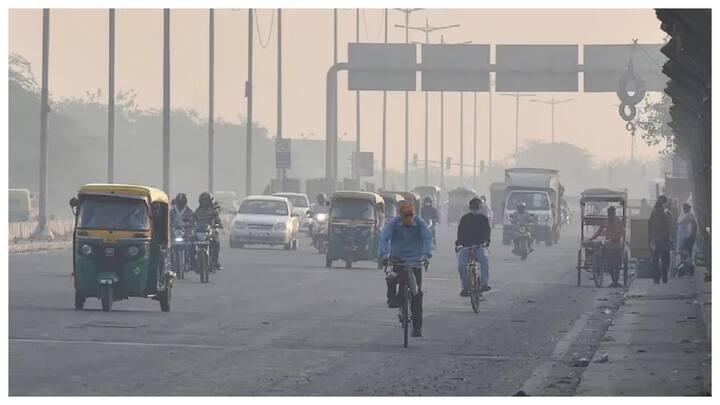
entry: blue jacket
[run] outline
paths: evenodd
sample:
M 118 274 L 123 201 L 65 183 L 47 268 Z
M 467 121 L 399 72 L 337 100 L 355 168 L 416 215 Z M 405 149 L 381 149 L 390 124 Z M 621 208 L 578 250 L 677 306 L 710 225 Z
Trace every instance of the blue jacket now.
M 409 226 L 403 225 L 401 217 L 395 217 L 385 226 L 380 237 L 379 246 L 379 256 L 382 257 L 390 256 L 399 258 L 412 263 L 416 263 L 420 261 L 423 255 L 430 259 L 431 255 L 432 246 L 432 236 L 426 224 L 419 216 L 415 216 L 413 224 Z

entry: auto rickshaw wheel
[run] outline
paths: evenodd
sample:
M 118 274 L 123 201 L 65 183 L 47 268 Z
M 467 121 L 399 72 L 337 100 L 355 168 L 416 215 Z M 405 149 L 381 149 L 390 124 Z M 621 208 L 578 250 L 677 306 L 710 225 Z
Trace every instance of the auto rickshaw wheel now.
M 83 309 L 86 299 L 87 298 L 83 296 L 77 291 L 75 291 L 75 309 Z
M 166 289 L 158 294 L 161 310 L 163 312 L 168 312 L 170 311 L 171 289 L 172 288 L 166 288 Z
M 349 269 L 352 268 L 352 261 L 350 260 L 345 260 L 345 267 Z
M 108 312 L 112 310 L 113 298 L 113 284 L 102 284 L 100 290 L 100 295 L 102 310 Z
M 581 284 L 581 271 L 582 273 L 581 266 L 582 250 L 578 250 L 577 269 L 577 286 L 579 287 Z
M 291 246 L 292 250 L 298 250 L 299 245 L 299 241 L 296 239 L 295 239 L 291 242 Z
M 291 243 L 285 243 L 284 245 L 283 243 L 284 250 L 290 250 L 291 248 Z
M 332 265 L 332 261 L 333 261 L 329 254 L 330 253 L 326 254 L 326 258 L 325 263 L 326 267 L 330 268 Z

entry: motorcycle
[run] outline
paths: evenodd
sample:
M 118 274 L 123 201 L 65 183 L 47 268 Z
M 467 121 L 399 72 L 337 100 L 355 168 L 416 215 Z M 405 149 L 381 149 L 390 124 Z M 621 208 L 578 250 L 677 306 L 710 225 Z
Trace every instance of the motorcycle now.
M 311 245 L 315 247 L 320 254 L 326 254 L 328 247 L 328 214 L 323 212 L 314 214 L 310 213 L 312 220 L 311 224 L 309 226 L 309 232 L 312 239 Z
M 432 239 L 433 247 L 437 247 L 436 228 L 436 222 L 431 219 L 427 219 L 427 224 L 428 228 L 432 235 Z
M 192 232 L 192 239 L 189 241 L 192 247 L 192 270 L 199 274 L 201 283 L 209 283 L 209 274 L 214 271 L 211 267 L 210 258 L 210 241 L 214 234 L 215 230 L 209 225 L 198 225 Z
M 531 251 L 530 242 L 531 244 L 531 236 L 529 230 L 529 228 L 525 225 L 518 226 L 516 234 L 513 240 L 513 253 L 520 256 L 522 260 L 525 260 Z
M 182 227 L 173 228 L 173 238 L 171 246 L 171 269 L 175 272 L 178 279 L 184 279 L 184 275 L 187 271 L 188 259 L 188 244 L 186 240 L 186 232 Z

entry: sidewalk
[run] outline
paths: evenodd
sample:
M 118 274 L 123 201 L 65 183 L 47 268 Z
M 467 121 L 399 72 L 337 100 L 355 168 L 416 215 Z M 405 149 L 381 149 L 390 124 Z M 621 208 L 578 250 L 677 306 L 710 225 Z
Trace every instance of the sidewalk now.
M 582 376 L 575 395 L 600 396 L 684 396 L 705 395 L 711 391 L 711 350 L 703 319 L 709 319 L 710 283 L 695 284 L 702 281 L 703 268 L 696 268 L 696 278 L 670 279 L 667 284 L 654 284 L 652 279 L 635 279 L 626 295 L 625 303 L 617 311 L 605 337 Z
M 71 240 L 61 240 L 59 241 L 42 241 L 30 242 L 10 243 L 8 246 L 8 253 L 20 253 L 42 251 L 53 250 L 57 250 L 69 248 L 73 245 Z

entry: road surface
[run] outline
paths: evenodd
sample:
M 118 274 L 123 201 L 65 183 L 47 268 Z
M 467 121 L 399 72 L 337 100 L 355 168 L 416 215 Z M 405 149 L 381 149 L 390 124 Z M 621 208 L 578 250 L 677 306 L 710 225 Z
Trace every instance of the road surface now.
M 99 300 L 89 298 L 85 310 L 74 310 L 70 250 L 9 255 L 9 391 L 11 395 L 513 395 L 519 390 L 532 390 L 528 394 L 571 394 L 582 370 L 572 359 L 591 355 L 604 330 L 600 303 L 612 304 L 618 290 L 595 289 L 584 275 L 584 287 L 577 288 L 575 268 L 577 235 L 567 233 L 555 247 L 538 246 L 525 262 L 510 253 L 510 248 L 496 243 L 491 247 L 491 288 L 479 314 L 472 313 L 468 298 L 461 298 L 453 246 L 455 228 L 440 227 L 439 247 L 424 278 L 425 320 L 422 338 L 411 338 L 409 347 L 404 349 L 396 311 L 386 307 L 384 275 L 372 262 L 359 262 L 351 269 L 324 266 L 324 257 L 312 250 L 304 238 L 298 251 L 259 248 L 229 249 L 225 239 L 221 259 L 226 269 L 204 286 L 194 273 L 174 284 L 171 313 L 161 313 L 158 302 L 140 298 L 115 303 L 112 313 L 101 312 Z M 500 228 L 493 240 L 500 241 Z

